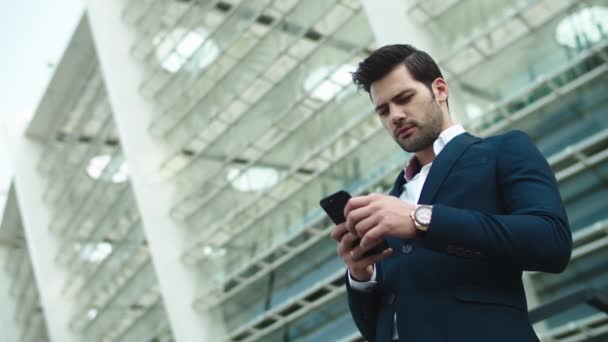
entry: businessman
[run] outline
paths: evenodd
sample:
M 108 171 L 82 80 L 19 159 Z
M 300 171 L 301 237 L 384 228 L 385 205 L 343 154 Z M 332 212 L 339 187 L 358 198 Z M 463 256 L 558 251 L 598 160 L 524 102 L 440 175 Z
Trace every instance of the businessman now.
M 514 131 L 483 139 L 467 134 L 461 126 L 453 123 L 448 106 L 449 88 L 434 60 L 426 53 L 409 45 L 389 45 L 378 49 L 360 63 L 353 75 L 354 82 L 368 93 L 379 120 L 398 145 L 414 155 L 398 176 L 389 195 L 375 194 L 350 198 L 345 210 L 346 222 L 335 227 L 331 235 L 338 243 L 338 254 L 347 265 L 346 284 L 350 309 L 357 327 L 366 339 L 377 342 L 400 341 L 538 341 L 528 318 L 521 271 L 561 272 L 569 262 L 572 240 L 568 221 L 552 170 L 529 137 L 524 132 Z M 375 256 L 363 257 L 365 252 L 383 240 L 391 246 Z M 352 248 L 353 240 L 361 238 L 360 244 Z

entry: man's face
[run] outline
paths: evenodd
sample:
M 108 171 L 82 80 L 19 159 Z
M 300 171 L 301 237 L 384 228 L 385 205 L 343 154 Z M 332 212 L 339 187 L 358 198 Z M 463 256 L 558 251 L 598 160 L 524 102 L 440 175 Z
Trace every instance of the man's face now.
M 406 151 L 414 153 L 431 146 L 442 131 L 443 113 L 431 90 L 422 83 L 415 80 L 405 66 L 401 64 L 395 68 L 384 77 L 372 83 L 370 90 L 371 97 L 377 113 L 384 127 L 398 144 Z

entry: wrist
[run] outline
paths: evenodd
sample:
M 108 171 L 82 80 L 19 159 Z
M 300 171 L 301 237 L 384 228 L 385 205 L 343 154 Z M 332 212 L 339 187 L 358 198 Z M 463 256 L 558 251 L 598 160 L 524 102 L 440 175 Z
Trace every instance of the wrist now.
M 363 270 L 358 270 L 356 271 L 349 269 L 349 273 L 352 279 L 353 280 L 359 282 L 366 282 L 371 280 L 373 273 L 373 267 L 374 266 L 370 265 Z
M 409 214 L 414 224 L 415 233 L 416 237 L 422 238 L 426 237 L 429 227 L 431 223 L 433 207 L 432 205 L 417 205 L 414 210 Z

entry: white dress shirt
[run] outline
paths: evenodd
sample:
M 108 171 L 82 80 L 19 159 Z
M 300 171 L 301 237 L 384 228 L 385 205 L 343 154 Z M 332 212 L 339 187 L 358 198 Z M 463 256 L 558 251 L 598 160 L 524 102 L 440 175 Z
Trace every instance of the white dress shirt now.
M 418 203 L 422 190 L 433 162 L 423 166 L 422 166 L 419 172 L 417 173 L 409 180 L 406 176 L 406 172 L 404 172 L 404 177 L 406 180 L 402 194 L 400 195 L 400 199 L 408 203 Z M 466 132 L 461 125 L 452 125 L 441 133 L 437 139 L 433 142 L 433 149 L 435 156 L 438 156 L 445 146 L 455 137 Z M 374 267 L 373 273 L 371 279 L 365 282 L 360 282 L 353 279 L 348 271 L 349 284 L 353 289 L 366 292 L 371 290 L 376 284 L 376 268 Z M 396 318 L 395 316 L 394 333 L 393 338 L 397 339 L 398 337 L 396 327 Z M 414 155 L 412 158 L 416 158 Z

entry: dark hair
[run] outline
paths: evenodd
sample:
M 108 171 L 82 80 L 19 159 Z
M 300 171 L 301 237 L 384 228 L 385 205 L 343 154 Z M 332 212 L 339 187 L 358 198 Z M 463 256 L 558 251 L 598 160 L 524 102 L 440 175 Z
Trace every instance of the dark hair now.
M 405 44 L 396 44 L 394 45 L 386 45 L 376 50 L 359 64 L 358 69 L 352 73 L 353 82 L 360 88 L 363 88 L 366 92 L 370 92 L 371 83 L 380 79 L 386 75 L 402 62 L 411 74 L 414 79 L 424 84 L 430 89 L 433 82 L 436 78 L 443 78 L 441 71 L 430 55 L 423 51 L 417 49 L 411 45 Z

